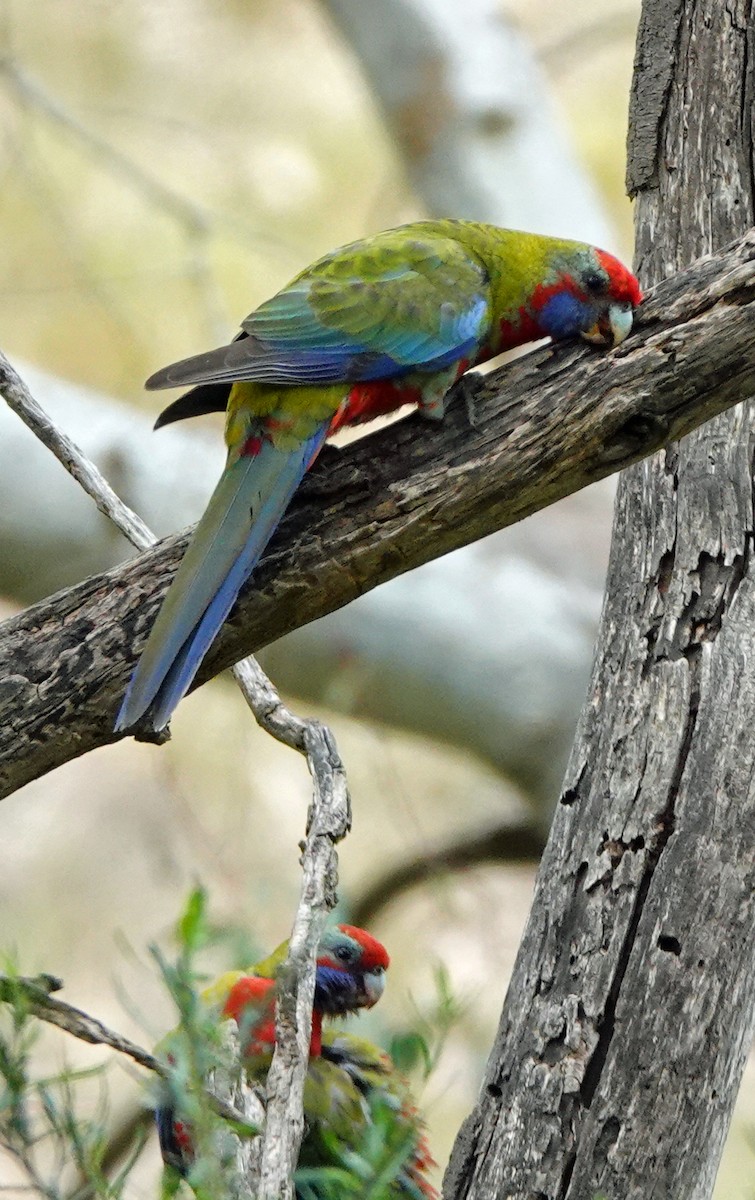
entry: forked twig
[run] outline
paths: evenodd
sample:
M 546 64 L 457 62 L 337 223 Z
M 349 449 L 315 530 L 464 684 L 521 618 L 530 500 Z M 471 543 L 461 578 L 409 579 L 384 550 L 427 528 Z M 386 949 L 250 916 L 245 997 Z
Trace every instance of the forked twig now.
M 254 658 L 250 657 L 236 665 L 233 674 L 258 724 L 268 733 L 305 756 L 314 785 L 301 861 L 303 878 L 288 954 L 281 973 L 276 1029 L 276 1047 L 267 1082 L 268 1099 L 258 1180 L 239 1181 L 246 1193 L 267 1200 L 292 1195 L 292 1180 L 303 1132 L 303 1093 L 308 1061 L 316 952 L 327 914 L 336 901 L 337 865 L 335 846 L 350 828 L 350 801 L 345 774 L 331 732 L 320 722 L 298 718 L 283 705 L 277 692 Z M 10 407 L 51 451 L 103 512 L 139 551 L 153 545 L 156 538 L 140 518 L 122 502 L 92 462 L 49 418 L 5 357 L 0 352 L 0 390 Z M 153 1070 L 162 1071 L 156 1059 L 108 1031 L 78 1010 L 45 996 L 37 1014 L 47 1020 L 65 1010 L 67 1021 L 76 1013 L 78 1037 L 86 1027 L 99 1036 L 92 1039 L 105 1042 Z M 53 1021 L 70 1032 L 75 1031 L 60 1020 Z

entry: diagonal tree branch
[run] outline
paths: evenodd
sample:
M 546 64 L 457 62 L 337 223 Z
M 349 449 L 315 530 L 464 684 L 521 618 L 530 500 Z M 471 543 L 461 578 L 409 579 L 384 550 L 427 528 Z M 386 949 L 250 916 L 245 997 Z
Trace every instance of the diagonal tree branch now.
M 466 831 L 391 866 L 375 880 L 369 883 L 350 905 L 349 918 L 355 925 L 369 927 L 386 906 L 393 903 L 410 889 L 445 876 L 487 864 L 537 863 L 544 847 L 544 838 L 539 829 L 530 822 L 513 823 L 501 822 Z
M 643 457 L 755 392 L 755 234 L 751 233 L 721 255 L 707 258 L 657 288 L 640 312 L 635 337 L 608 356 L 580 347 L 544 348 L 488 377 L 479 387 L 476 426 L 471 429 L 461 405 L 455 405 L 438 428 L 413 416 L 340 453 L 325 455 L 303 485 L 272 546 L 206 662 L 200 682 L 257 648 L 345 603 L 379 583 L 517 520 Z M 5 795 L 65 761 L 114 739 L 112 722 L 121 693 L 187 540 L 184 535 L 170 538 L 137 559 L 34 606 L 0 628 L 0 795 Z

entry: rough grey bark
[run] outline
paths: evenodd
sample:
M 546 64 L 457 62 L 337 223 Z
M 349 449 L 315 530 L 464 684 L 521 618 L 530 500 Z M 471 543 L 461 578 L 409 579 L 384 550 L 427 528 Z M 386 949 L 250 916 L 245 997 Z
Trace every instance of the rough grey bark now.
M 445 1181 L 447 1196 L 631 1200 L 706 1200 L 710 1197 L 752 1031 L 755 988 L 755 580 L 753 573 L 753 432 L 751 407 L 743 405 L 625 473 L 619 486 L 608 584 L 594 671 L 531 912 L 477 1107 L 460 1134 Z M 753 142 L 755 22 L 751 0 L 645 0 L 638 42 L 630 124 L 629 188 L 637 194 L 637 259 L 644 284 L 658 279 L 751 226 L 755 219 Z
M 338 454 L 325 455 L 305 482 L 273 544 L 204 665 L 200 682 L 284 633 L 334 609 L 381 582 L 522 517 L 636 460 L 752 393 L 755 386 L 755 235 L 663 285 L 645 307 L 635 337 L 608 356 L 578 347 L 541 350 L 487 378 L 478 389 L 476 427 L 470 428 L 463 405 L 456 404 L 438 427 L 413 416 Z M 62 763 L 114 738 L 111 723 L 125 684 L 186 541 L 185 536 L 167 540 L 134 561 L 38 604 L 0 627 L 0 796 Z

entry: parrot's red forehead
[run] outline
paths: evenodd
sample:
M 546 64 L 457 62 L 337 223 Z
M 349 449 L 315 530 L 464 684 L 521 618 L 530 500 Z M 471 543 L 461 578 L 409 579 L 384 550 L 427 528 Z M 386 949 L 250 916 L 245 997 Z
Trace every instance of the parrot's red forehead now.
M 342 923 L 338 928 L 362 947 L 362 956 L 361 965 L 362 969 L 369 970 L 377 967 L 388 968 L 390 961 L 388 953 L 382 944 L 363 929 Z
M 641 303 L 642 295 L 638 280 L 617 258 L 605 251 L 597 250 L 597 256 L 602 266 L 606 271 L 610 279 L 612 296 L 619 301 L 629 301 L 634 308 Z

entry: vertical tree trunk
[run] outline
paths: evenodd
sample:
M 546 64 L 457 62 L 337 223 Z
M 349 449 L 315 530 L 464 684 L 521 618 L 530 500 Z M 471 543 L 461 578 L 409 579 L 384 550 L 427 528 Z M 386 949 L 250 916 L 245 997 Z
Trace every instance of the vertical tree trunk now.
M 750 407 L 746 404 L 623 474 L 617 499 L 611 563 L 594 671 L 527 927 L 477 1107 L 459 1135 L 446 1179 L 446 1196 L 540 1200 L 704 1199 L 710 1197 L 753 1027 L 755 978 L 755 586 L 753 574 L 753 433 Z M 755 162 L 753 155 L 755 23 L 752 0 L 645 0 L 639 33 L 630 122 L 629 187 L 637 196 L 637 263 L 646 286 L 755 224 Z

